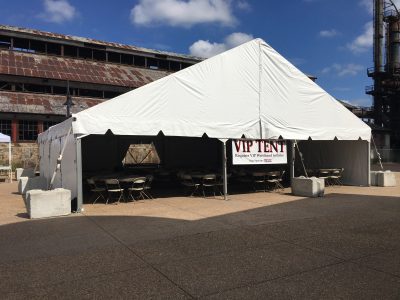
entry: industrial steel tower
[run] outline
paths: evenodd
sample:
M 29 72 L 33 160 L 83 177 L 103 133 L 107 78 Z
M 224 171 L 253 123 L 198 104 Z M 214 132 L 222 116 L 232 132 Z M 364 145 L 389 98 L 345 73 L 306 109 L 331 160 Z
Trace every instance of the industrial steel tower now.
M 400 51 L 400 15 L 398 9 L 391 0 L 370 0 L 374 2 L 374 67 L 368 70 L 368 76 L 373 78 L 375 86 L 367 88 L 367 94 L 373 95 L 374 99 L 374 117 L 375 123 L 378 127 L 391 129 L 391 148 L 400 148 Z

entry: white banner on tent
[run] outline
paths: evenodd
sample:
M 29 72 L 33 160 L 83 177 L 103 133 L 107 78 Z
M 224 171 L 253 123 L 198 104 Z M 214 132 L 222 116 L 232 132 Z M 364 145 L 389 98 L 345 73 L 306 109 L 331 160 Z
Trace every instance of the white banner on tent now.
M 285 141 L 261 140 L 246 140 L 243 139 L 239 140 L 232 140 L 232 162 L 234 165 L 255 164 L 287 164 L 287 146 Z

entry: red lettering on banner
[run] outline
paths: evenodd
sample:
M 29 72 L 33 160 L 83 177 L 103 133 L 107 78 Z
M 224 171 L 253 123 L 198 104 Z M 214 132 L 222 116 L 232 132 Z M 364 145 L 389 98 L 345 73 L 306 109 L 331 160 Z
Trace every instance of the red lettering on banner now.
M 234 140 L 236 141 L 234 141 L 236 150 L 238 153 L 240 150 L 240 145 L 241 141 Z
M 250 152 L 251 146 L 252 148 L 253 142 L 251 141 L 247 141 L 247 151 L 244 152 Z
M 276 152 L 278 152 L 278 146 L 276 142 L 270 142 L 271 150 L 271 152 L 273 152 L 272 149 Z
M 281 152 L 284 152 L 284 144 L 281 140 L 280 144 L 281 146 Z
M 270 144 L 268 142 L 264 141 L 264 152 L 271 152 L 270 147 L 269 148 Z
M 263 141 L 259 140 L 256 141 L 258 145 L 258 151 L 259 153 L 263 151 L 262 150 L 261 145 Z

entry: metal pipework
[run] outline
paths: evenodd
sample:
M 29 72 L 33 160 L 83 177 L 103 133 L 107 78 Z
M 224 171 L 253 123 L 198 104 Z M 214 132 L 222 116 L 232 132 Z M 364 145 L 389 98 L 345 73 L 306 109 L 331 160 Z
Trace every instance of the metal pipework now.
M 384 27 L 384 0 L 374 0 L 374 62 L 375 72 L 380 72 L 383 68 L 383 49 Z

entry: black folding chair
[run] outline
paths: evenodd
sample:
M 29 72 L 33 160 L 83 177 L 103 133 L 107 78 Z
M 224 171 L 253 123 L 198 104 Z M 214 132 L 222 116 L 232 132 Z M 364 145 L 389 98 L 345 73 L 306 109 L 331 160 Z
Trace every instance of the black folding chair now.
M 329 178 L 330 184 L 335 185 L 339 185 L 339 186 L 343 185 L 341 180 L 343 171 L 344 171 L 344 168 L 340 168 L 342 169 L 336 169 L 332 170 L 331 175 L 330 173 Z
M 217 189 L 218 184 L 216 175 L 214 174 L 207 174 L 202 177 L 202 190 L 204 198 L 206 197 L 206 190 L 212 190 L 214 196 L 215 198 L 215 193 Z M 218 192 L 222 195 L 221 191 Z
M 252 175 L 252 179 L 253 187 L 254 191 L 263 191 L 265 192 L 267 188 L 266 183 L 267 185 L 266 177 L 266 173 L 262 172 L 253 172 Z M 262 189 L 259 189 L 259 187 L 262 187 Z
M 272 175 L 271 174 L 268 180 L 267 178 L 267 182 L 271 184 L 272 186 L 272 190 L 274 190 L 278 189 L 283 190 L 284 188 L 284 186 L 282 184 L 283 178 L 286 171 L 284 170 L 279 172 L 278 172 Z
M 144 189 L 143 192 L 145 196 L 149 199 L 153 199 L 153 198 L 150 192 L 152 185 L 152 184 L 154 177 L 153 175 L 148 175 L 147 177 L 146 175 L 146 180 L 144 185 Z
M 128 195 L 132 200 L 136 200 L 135 197 L 136 194 L 139 197 L 143 200 L 147 197 L 145 190 L 146 177 L 138 177 L 136 178 L 132 178 L 131 185 L 132 186 L 127 189 L 128 191 Z
M 92 204 L 95 204 L 99 198 L 101 198 L 105 201 L 107 201 L 108 200 L 104 197 L 103 193 L 106 193 L 106 189 L 105 187 L 101 187 L 97 186 L 95 180 L 91 178 L 89 178 L 88 177 L 87 182 L 90 188 L 90 190 L 94 195 L 98 195 L 97 196 L 93 202 Z
M 119 182 L 118 179 L 106 179 L 105 182 L 107 190 L 108 196 L 106 203 L 107 204 L 109 203 L 107 202 L 113 198 L 112 195 L 116 195 L 118 197 L 117 204 L 119 203 L 121 199 L 124 199 L 124 189 L 122 188 L 121 187 Z
M 181 182 L 187 189 L 188 187 L 189 192 L 191 192 L 190 197 L 191 197 L 198 191 L 201 184 L 193 181 L 193 179 L 191 175 L 185 174 L 183 175 L 182 176 L 182 182 Z

